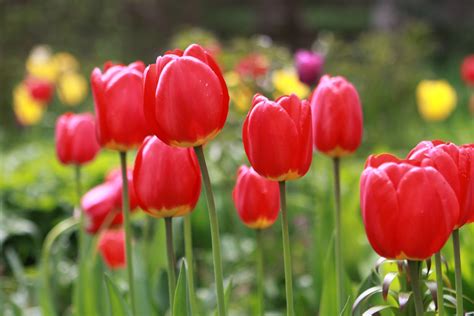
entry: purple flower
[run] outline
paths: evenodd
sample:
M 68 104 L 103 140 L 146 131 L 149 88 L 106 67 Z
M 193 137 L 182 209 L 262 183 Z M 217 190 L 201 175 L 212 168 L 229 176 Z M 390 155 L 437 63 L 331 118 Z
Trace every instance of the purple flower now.
M 306 50 L 298 50 L 295 55 L 295 63 L 296 67 L 299 77 L 300 81 L 310 86 L 316 84 L 322 75 L 324 62 L 324 57 L 320 54 L 312 51 Z

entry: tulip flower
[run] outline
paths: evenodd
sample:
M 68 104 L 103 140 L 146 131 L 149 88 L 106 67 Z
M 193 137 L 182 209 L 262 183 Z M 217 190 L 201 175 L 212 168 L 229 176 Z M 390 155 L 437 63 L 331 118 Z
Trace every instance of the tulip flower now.
M 229 88 L 230 98 L 232 102 L 236 107 L 239 112 L 244 112 L 248 111 L 253 95 L 253 93 L 249 86 L 244 82 L 236 72 L 232 71 L 225 74 L 225 80 Z
M 140 207 L 148 214 L 158 218 L 183 216 L 191 212 L 194 208 L 199 198 L 201 187 L 201 180 L 200 171 L 196 155 L 192 149 L 188 148 L 177 148 L 166 145 L 156 137 L 147 137 L 137 153 L 133 174 L 133 184 Z
M 94 97 L 97 120 L 99 142 L 105 148 L 122 151 L 126 151 L 139 146 L 148 134 L 148 131 L 143 111 L 143 82 L 142 82 L 144 66 L 142 62 L 138 61 L 127 66 L 115 65 L 101 72 L 100 68 L 95 68 L 91 76 L 91 84 Z
M 109 268 L 114 270 L 122 268 L 126 266 L 125 245 L 125 233 L 121 228 L 116 230 L 109 230 L 105 231 L 100 235 L 98 243 L 98 248 L 101 255 L 104 261 Z
M 88 92 L 86 79 L 81 75 L 75 72 L 68 72 L 60 76 L 57 85 L 59 98 L 62 103 L 69 106 L 75 106 L 82 102 L 86 97 Z
M 235 67 L 235 71 L 243 78 L 249 78 L 254 80 L 265 75 L 268 71 L 270 64 L 266 56 L 258 53 L 253 53 L 246 56 L 239 61 Z
M 95 121 L 93 115 L 89 113 L 78 114 L 66 113 L 59 117 L 56 123 L 56 151 L 59 161 L 64 164 L 73 164 L 80 165 L 92 161 L 100 149 L 96 136 Z
M 79 61 L 71 54 L 67 52 L 61 52 L 54 54 L 53 58 L 58 68 L 60 73 L 77 72 L 79 69 Z
M 53 84 L 46 80 L 36 78 L 32 77 L 28 77 L 25 81 L 25 85 L 31 96 L 35 100 L 41 103 L 46 104 L 50 102 L 53 96 L 54 88 Z
M 272 102 L 262 95 L 256 94 L 253 99 L 252 106 L 244 122 L 242 135 L 245 149 L 250 162 L 255 170 L 262 176 L 275 181 L 283 181 L 296 179 L 302 177 L 308 170 L 311 163 L 312 155 L 311 143 L 312 139 L 311 130 L 311 112 L 309 104 L 306 100 L 301 101 L 296 95 L 284 96 Z
M 427 121 L 441 121 L 446 119 L 456 107 L 457 97 L 456 92 L 452 86 L 445 80 L 423 80 L 418 84 L 416 92 L 417 96 L 418 109 L 422 117 Z
M 272 83 L 274 87 L 275 91 L 275 96 L 278 97 L 284 95 L 294 94 L 300 98 L 306 98 L 310 93 L 310 89 L 303 83 L 299 80 L 298 75 L 293 69 L 280 69 L 282 70 L 277 70 L 272 73 Z
M 55 82 L 58 76 L 59 72 L 58 66 L 52 55 L 51 48 L 45 45 L 40 45 L 33 48 L 26 62 L 26 67 L 28 74 L 36 78 L 42 79 L 46 80 L 50 82 Z
M 316 84 L 322 75 L 324 62 L 324 58 L 321 54 L 314 52 L 306 50 L 298 50 L 295 55 L 295 65 L 300 81 L 304 83 L 309 86 Z
M 266 179 L 261 176 L 252 168 L 245 166 L 241 166 L 238 171 L 236 183 L 233 192 L 233 201 L 240 218 L 244 224 L 251 228 L 258 229 L 262 229 L 267 228 L 275 222 L 278 216 L 280 207 L 279 198 L 279 190 L 277 182 Z
M 313 95 L 311 103 L 312 115 L 312 124 L 314 148 L 331 157 L 341 157 L 352 153 L 359 147 L 362 138 L 363 124 L 363 118 L 360 99 L 357 91 L 352 84 L 343 77 L 332 77 L 325 75 L 321 79 Z
M 13 94 L 13 107 L 15 115 L 19 123 L 24 126 L 28 126 L 37 124 L 42 118 L 44 114 L 45 109 L 45 105 L 41 102 L 38 101 L 33 98 L 27 88 L 24 84 L 20 84 L 14 89 Z
M 145 96 L 144 107 L 147 119 L 151 130 L 166 144 L 178 147 L 194 147 L 202 145 L 215 137 L 223 127 L 228 113 L 229 103 L 229 97 L 226 84 L 219 68 L 214 60 L 201 46 L 193 44 L 184 51 L 175 50 L 157 58 L 156 63 L 148 66 L 145 72 Z
M 474 54 L 465 57 L 461 66 L 461 76 L 465 83 L 470 86 L 474 86 Z

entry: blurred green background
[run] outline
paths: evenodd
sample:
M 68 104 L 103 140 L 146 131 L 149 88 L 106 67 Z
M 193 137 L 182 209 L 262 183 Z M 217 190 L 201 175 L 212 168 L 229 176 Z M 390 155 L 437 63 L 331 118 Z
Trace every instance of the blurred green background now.
M 343 248 L 350 305 L 378 259 L 367 242 L 360 217 L 358 183 L 365 159 L 372 152 L 390 151 L 403 156 L 418 142 L 425 139 L 441 139 L 461 144 L 474 142 L 474 123 L 468 107 L 469 90 L 460 79 L 459 68 L 464 56 L 474 52 L 474 10 L 471 0 L 411 1 L 407 0 L 353 1 L 305 1 L 277 0 L 241 1 L 193 0 L 177 1 L 126 0 L 122 1 L 70 0 L 0 0 L 0 79 L 2 90 L 0 94 L 0 168 L 0 302 L 4 302 L 5 311 L 20 307 L 27 316 L 37 313 L 42 302 L 38 290 L 40 250 L 44 238 L 53 225 L 71 215 L 74 200 L 73 171 L 56 162 L 54 147 L 54 126 L 57 115 L 65 111 L 94 111 L 91 94 L 77 108 L 65 107 L 56 96 L 39 124 L 27 127 L 18 124 L 12 110 L 12 90 L 25 76 L 25 63 L 32 48 L 40 44 L 49 45 L 54 52 L 67 51 L 79 59 L 81 73 L 88 78 L 92 69 L 108 60 L 128 62 L 140 59 L 149 64 L 167 49 L 185 46 L 192 42 L 217 44 L 220 52 L 217 58 L 225 73 L 231 72 L 242 58 L 255 51 L 265 56 L 269 62 L 269 73 L 262 79 L 235 85 L 237 90 L 261 91 L 271 96 L 276 93 L 271 74 L 280 69 L 293 67 L 293 52 L 299 48 L 313 49 L 326 54 L 325 73 L 346 76 L 360 91 L 364 114 L 364 140 L 359 152 L 342 161 L 343 231 Z M 333 201 L 331 160 L 316 152 L 311 171 L 300 181 L 290 182 L 288 197 L 294 267 L 297 315 L 335 315 L 331 257 Z M 251 315 L 255 301 L 253 258 L 255 244 L 253 232 L 240 223 L 230 198 L 238 166 L 247 162 L 241 142 L 241 125 L 246 113 L 233 98 L 228 121 L 222 133 L 206 148 L 221 226 L 225 276 L 234 283 L 230 310 L 235 315 Z M 445 121 L 433 123 L 424 121 L 417 111 L 415 87 L 422 79 L 445 79 L 455 88 L 458 97 L 456 109 Z M 203 305 L 213 305 L 212 277 L 209 224 L 205 204 L 202 197 L 192 219 L 196 262 L 198 293 Z M 265 235 L 265 259 L 269 265 L 265 285 L 268 311 L 280 316 L 285 306 L 280 226 L 278 221 Z M 76 237 L 64 237 L 54 254 L 53 267 L 57 307 L 67 316 L 70 312 L 71 283 L 77 273 L 75 258 Z M 104 151 L 93 163 L 85 167 L 84 188 L 88 189 L 102 181 L 106 172 L 119 164 L 115 153 Z M 473 228 L 462 230 L 465 295 L 474 299 L 474 279 Z M 149 289 L 165 288 L 161 274 L 165 266 L 160 257 L 164 252 L 163 242 L 149 249 L 158 256 L 156 266 L 147 267 Z M 152 223 L 143 216 L 137 216 L 135 226 L 138 236 L 145 225 L 157 225 L 157 240 L 162 231 L 162 223 Z M 153 297 L 156 313 L 163 313 L 166 296 Z M 181 222 L 177 221 L 176 247 L 182 255 Z M 445 254 L 451 267 L 451 252 L 448 248 Z M 116 279 L 126 280 L 119 272 Z M 451 268 L 448 275 L 453 281 Z

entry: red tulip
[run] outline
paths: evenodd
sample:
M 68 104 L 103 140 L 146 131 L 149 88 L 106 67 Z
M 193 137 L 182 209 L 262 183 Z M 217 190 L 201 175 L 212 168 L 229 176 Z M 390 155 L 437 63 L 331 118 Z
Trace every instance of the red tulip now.
M 233 199 L 235 207 L 243 223 L 251 228 L 258 229 L 263 229 L 272 225 L 277 219 L 280 207 L 279 198 L 279 187 L 277 182 L 269 180 L 260 176 L 254 169 L 246 166 L 241 166 L 238 171 L 236 183 L 233 192 Z
M 104 261 L 110 269 L 118 269 L 126 267 L 125 244 L 125 234 L 123 229 L 119 229 L 117 230 L 108 230 L 102 233 L 99 238 L 98 244 L 98 248 Z
M 201 176 L 197 158 L 192 148 L 178 148 L 169 146 L 162 142 L 156 136 L 146 138 L 139 150 L 135 161 L 133 183 L 140 207 L 147 213 L 158 218 L 184 216 L 193 210 L 199 198 L 201 187 Z
M 256 94 L 253 99 L 252 106 L 245 120 L 242 133 L 245 150 L 251 164 L 257 173 L 269 179 L 277 181 L 291 180 L 302 177 L 309 169 L 312 158 L 311 112 L 309 104 L 306 100 L 301 101 L 296 95 L 284 96 L 272 102 L 262 95 Z
M 148 130 L 143 111 L 143 76 L 144 64 L 138 61 L 127 66 L 107 64 L 103 73 L 98 67 L 94 69 L 91 76 L 91 81 L 95 104 L 95 109 L 97 117 L 99 143 L 104 147 L 116 150 L 125 151 L 139 146 L 148 134 Z
M 461 74 L 462 78 L 465 82 L 467 84 L 471 86 L 474 86 L 474 54 L 467 56 L 463 61 L 463 62 L 461 66 Z
M 452 232 L 459 214 L 459 207 L 455 193 L 441 174 L 431 166 L 422 166 L 416 161 L 401 160 L 386 154 L 382 156 L 370 156 L 367 161 L 365 169 L 362 174 L 360 184 L 360 195 L 362 215 L 368 240 L 374 249 L 380 256 L 391 259 L 425 260 L 440 251 Z
M 191 147 L 201 145 L 214 138 L 224 126 L 229 108 L 229 99 L 228 90 L 219 68 L 212 57 L 199 45 L 194 44 L 188 47 L 184 52 L 179 50 L 168 52 L 163 56 L 158 57 L 155 64 L 149 65 L 145 71 L 145 94 L 144 109 L 150 129 L 166 144 L 181 147 Z
M 89 162 L 94 159 L 100 148 L 96 137 L 94 116 L 89 113 L 77 114 L 69 113 L 65 113 L 58 118 L 56 124 L 55 136 L 56 140 L 56 151 L 59 161 L 64 164 L 75 164 L 80 165 Z
M 239 61 L 235 67 L 235 71 L 242 77 L 246 78 L 250 78 L 254 80 L 260 77 L 265 75 L 268 71 L 269 67 L 269 63 L 268 59 L 264 55 L 257 53 L 253 53 L 246 56 Z
M 331 77 L 324 75 L 321 79 L 313 95 L 311 103 L 312 115 L 312 124 L 314 147 L 325 154 L 332 157 L 341 157 L 352 153 L 358 148 L 361 142 L 363 125 L 363 118 L 360 99 L 356 90 L 352 84 L 342 77 Z
M 474 168 L 473 151 L 467 147 L 459 147 L 451 143 L 446 143 L 439 141 L 422 141 L 408 154 L 407 159 L 411 159 L 419 161 L 422 166 L 431 166 L 444 176 L 445 180 L 449 183 L 451 187 L 456 194 L 459 205 L 459 217 L 457 218 L 455 228 L 461 227 L 473 216 L 474 208 L 472 197 L 472 185 L 474 185 Z
M 50 82 L 46 80 L 33 77 L 29 77 L 25 80 L 25 84 L 29 92 L 33 99 L 42 103 L 49 103 L 53 97 L 54 89 L 54 85 Z

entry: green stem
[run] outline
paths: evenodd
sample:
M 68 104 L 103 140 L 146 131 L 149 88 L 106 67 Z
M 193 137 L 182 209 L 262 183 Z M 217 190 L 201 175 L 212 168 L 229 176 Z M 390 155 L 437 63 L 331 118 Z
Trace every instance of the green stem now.
M 124 218 L 125 238 L 126 259 L 126 263 L 128 277 L 129 289 L 129 293 L 131 304 L 132 316 L 136 314 L 135 291 L 134 290 L 133 263 L 132 254 L 132 235 L 130 215 L 130 209 L 128 189 L 127 164 L 127 153 L 124 151 L 119 152 L 121 168 L 122 178 L 122 209 Z
M 336 285 L 337 289 L 336 296 L 336 300 L 339 314 L 341 313 L 344 305 L 343 298 L 343 290 L 344 286 L 343 273 L 343 266 L 341 242 L 341 207 L 340 184 L 340 159 L 337 157 L 333 159 L 334 183 L 335 207 L 335 215 L 334 219 L 335 223 L 335 258 L 336 280 Z
M 454 252 L 455 270 L 456 304 L 456 316 L 460 316 L 464 315 L 463 302 L 462 276 L 461 269 L 460 241 L 459 238 L 459 230 L 455 229 L 452 234 L 453 246 Z
M 280 205 L 282 213 L 282 218 L 281 222 L 282 228 L 283 248 L 284 262 L 285 284 L 286 293 L 287 309 L 287 316 L 294 316 L 293 292 L 292 279 L 292 271 L 291 254 L 290 247 L 289 234 L 286 199 L 286 188 L 285 181 L 279 181 L 280 199 Z
M 173 247 L 172 219 L 171 217 L 165 218 L 166 242 L 167 253 L 168 265 L 168 282 L 169 292 L 170 310 L 173 311 L 173 306 L 176 283 L 176 274 L 175 270 L 176 262 Z
M 76 299 L 76 308 L 79 315 L 83 315 L 85 312 L 83 309 L 85 305 L 84 299 L 85 287 L 83 283 L 84 278 L 82 277 L 85 273 L 86 244 L 85 220 L 85 216 L 80 203 L 82 194 L 81 179 L 81 165 L 74 165 L 75 174 L 76 206 L 79 211 L 79 254 L 78 259 L 79 275 L 76 280 L 76 287 L 75 291 Z
M 419 269 L 420 263 L 421 262 L 417 261 L 408 260 L 409 271 L 412 290 L 413 292 L 413 296 L 415 304 L 416 316 L 423 316 L 424 312 L 423 302 L 422 295 L 419 282 L 419 276 L 420 272 Z
M 195 315 L 199 313 L 198 312 L 196 305 L 195 289 L 194 284 L 194 278 L 193 255 L 192 232 L 191 214 L 187 214 L 184 218 L 184 228 L 185 250 L 185 255 L 188 266 L 187 267 L 187 277 L 190 299 L 190 307 L 191 315 Z
M 435 267 L 436 271 L 437 293 L 438 316 L 444 316 L 444 302 L 443 295 L 444 289 L 443 282 L 442 265 L 441 256 L 441 252 L 439 252 L 435 254 Z
M 256 252 L 257 274 L 257 294 L 258 296 L 257 315 L 264 316 L 264 264 L 263 259 L 264 261 L 263 254 L 263 233 L 261 229 L 256 230 L 256 238 L 257 242 L 256 247 Z
M 226 312 L 224 298 L 223 276 L 220 243 L 218 219 L 215 207 L 214 198 L 212 191 L 211 184 L 203 150 L 202 145 L 194 147 L 199 163 L 205 188 L 210 220 L 212 246 L 214 269 L 217 297 L 218 316 L 225 316 Z

